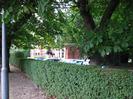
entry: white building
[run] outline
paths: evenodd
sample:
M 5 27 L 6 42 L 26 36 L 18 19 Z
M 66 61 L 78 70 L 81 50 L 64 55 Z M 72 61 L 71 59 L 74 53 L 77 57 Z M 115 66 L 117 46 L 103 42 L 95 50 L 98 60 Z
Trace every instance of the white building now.
M 51 58 L 56 58 L 60 59 L 61 58 L 65 58 L 65 48 L 61 49 L 52 49 L 52 51 L 53 55 L 48 55 L 47 52 L 49 50 L 45 49 L 31 49 L 30 52 L 30 57 L 40 57 L 49 58 L 53 57 Z

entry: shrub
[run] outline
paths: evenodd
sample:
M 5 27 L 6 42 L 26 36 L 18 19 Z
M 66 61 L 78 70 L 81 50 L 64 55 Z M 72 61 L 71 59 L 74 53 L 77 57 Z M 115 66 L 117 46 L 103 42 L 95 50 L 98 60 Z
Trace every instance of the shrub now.
M 54 96 L 58 98 L 56 99 L 133 99 L 133 73 L 126 70 L 103 70 L 99 68 L 95 67 L 88 67 L 71 64 L 69 64 L 54 62 L 44 61 L 46 62 L 40 61 L 23 59 L 22 62 L 23 63 L 21 67 L 23 67 L 21 69 L 27 74 L 28 74 L 31 79 L 38 85 L 46 91 L 50 96 Z
M 20 66 L 21 62 L 21 59 L 27 58 L 29 52 L 27 51 L 17 51 L 13 53 L 10 53 L 10 61 L 9 59 L 10 63 L 11 64 L 15 66 Z

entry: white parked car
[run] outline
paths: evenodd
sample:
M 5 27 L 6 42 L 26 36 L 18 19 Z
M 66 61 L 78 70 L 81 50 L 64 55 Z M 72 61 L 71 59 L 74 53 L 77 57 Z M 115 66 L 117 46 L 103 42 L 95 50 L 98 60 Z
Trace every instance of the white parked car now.
M 76 63 L 75 59 L 61 59 L 60 62 L 68 63 L 72 63 L 72 64 Z
M 83 65 L 90 65 L 90 60 L 76 60 L 76 64 Z
M 88 59 L 89 60 L 77 59 L 62 59 L 60 62 L 68 63 L 80 65 L 90 65 L 90 60 Z

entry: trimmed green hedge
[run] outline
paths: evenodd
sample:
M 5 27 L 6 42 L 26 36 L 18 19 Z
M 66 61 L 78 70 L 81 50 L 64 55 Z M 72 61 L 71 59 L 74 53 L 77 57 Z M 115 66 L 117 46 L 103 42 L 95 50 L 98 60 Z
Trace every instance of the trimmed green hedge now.
M 21 63 L 21 59 L 27 58 L 29 55 L 29 50 L 24 50 L 26 51 L 15 51 L 14 53 L 10 53 L 10 61 L 9 59 L 10 63 L 11 64 L 15 66 L 19 67 Z
M 46 62 L 31 60 L 24 59 L 22 60 L 21 61 L 21 69 L 27 74 L 28 74 L 31 79 L 38 85 L 42 88 L 51 96 L 51 95 L 57 97 L 57 99 L 133 99 L 133 73 L 126 70 L 103 70 L 99 68 L 95 67 L 88 67 L 76 65 L 68 64 L 54 62 L 44 61 Z

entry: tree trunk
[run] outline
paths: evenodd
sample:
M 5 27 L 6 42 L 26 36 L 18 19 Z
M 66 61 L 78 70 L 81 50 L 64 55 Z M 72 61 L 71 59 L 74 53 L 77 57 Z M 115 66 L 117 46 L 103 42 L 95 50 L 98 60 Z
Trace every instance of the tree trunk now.
M 6 49 L 7 57 L 7 68 L 10 73 L 10 64 L 9 66 L 10 53 L 11 41 L 13 38 L 12 39 L 11 34 L 7 34 L 7 51 Z
M 106 28 L 109 23 L 109 19 L 110 20 L 113 13 L 118 6 L 120 2 L 120 0 L 110 0 L 109 4 L 108 4 L 107 8 L 106 8 L 101 20 L 100 25 L 98 28 L 98 32 L 99 30 L 102 31 Z
M 80 13 L 83 18 L 85 26 L 86 27 L 88 31 L 94 30 L 96 28 L 95 23 L 92 16 L 90 12 L 90 7 L 89 9 L 88 1 L 86 0 L 78 0 L 78 5 L 77 5 L 80 11 Z
M 120 2 L 120 0 L 110 0 L 107 6 L 107 7 L 104 12 L 101 20 L 99 24 L 99 26 L 95 26 L 97 25 L 95 23 L 91 12 L 90 9 L 89 1 L 87 0 L 78 0 L 78 1 L 77 5 L 80 11 L 80 13 L 84 21 L 85 27 L 86 27 L 88 31 L 92 32 L 93 30 L 94 34 L 96 31 L 96 33 L 104 31 L 105 28 L 106 30 L 108 23 L 109 25 L 109 20 L 110 20 L 113 13 L 118 6 Z M 108 56 L 104 57 L 102 57 L 99 53 L 95 53 L 93 57 L 91 57 L 92 63 L 99 64 L 97 65 L 102 64 L 112 64 L 112 63 L 120 65 L 118 64 L 120 64 L 120 60 L 119 55 L 115 54 L 112 54 Z M 86 37 L 84 37 L 85 42 L 87 42 L 90 40 Z
M 7 69 L 9 73 L 10 71 L 10 67 L 9 63 L 10 53 L 10 48 L 7 48 Z

